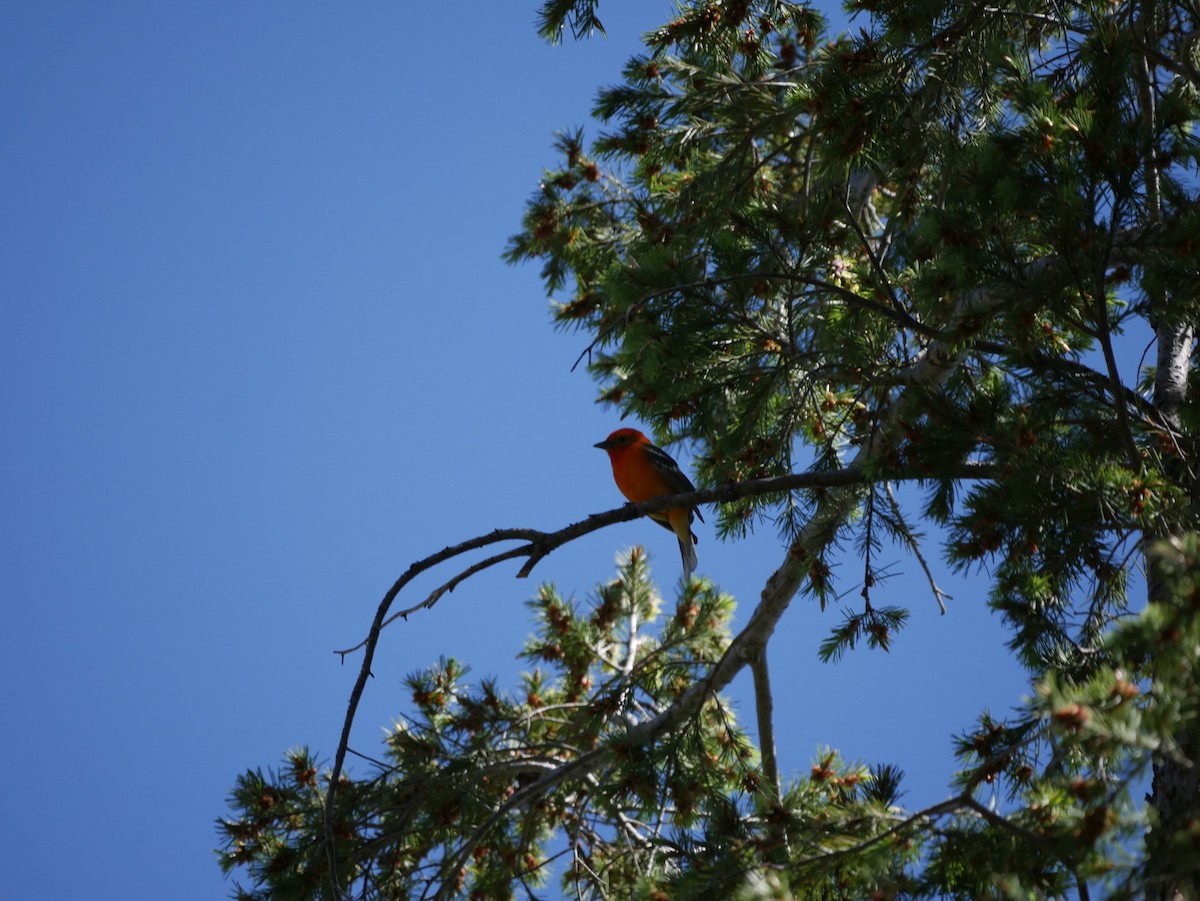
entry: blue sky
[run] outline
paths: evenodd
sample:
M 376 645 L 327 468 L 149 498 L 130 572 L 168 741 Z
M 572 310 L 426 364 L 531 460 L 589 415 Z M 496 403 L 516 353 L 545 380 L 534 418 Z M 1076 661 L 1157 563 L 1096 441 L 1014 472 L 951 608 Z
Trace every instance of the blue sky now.
M 413 559 L 502 525 L 553 529 L 621 502 L 596 443 L 618 424 L 583 371 L 569 371 L 586 338 L 553 332 L 535 267 L 508 268 L 498 258 L 544 165 L 553 165 L 552 131 L 585 124 L 597 86 L 615 82 L 640 33 L 666 19 L 668 4 L 612 0 L 600 8 L 610 37 L 550 49 L 533 32 L 534 0 L 460 7 L 431 4 L 8 4 L 0 15 L 0 288 L 1 574 L 6 615 L 2 751 L 8 813 L 0 823 L 7 897 L 54 899 L 119 893 L 122 898 L 214 899 L 232 889 L 216 868 L 214 822 L 239 771 L 276 764 L 285 748 L 304 743 L 331 757 L 357 667 L 332 653 L 362 638 L 382 594 Z M 895 551 L 897 578 L 876 592 L 876 603 L 911 604 L 914 619 L 889 654 L 860 651 L 829 667 L 815 653 L 838 614 L 798 601 L 771 645 L 783 772 L 806 773 L 819 746 L 832 745 L 850 759 L 898 762 L 908 773 L 911 805 L 943 799 L 952 769 L 949 739 L 986 706 L 1001 716 L 1026 690 L 983 599 L 987 581 L 939 577 L 955 599 L 942 618 L 915 562 Z M 530 623 L 523 603 L 544 579 L 579 597 L 610 576 L 617 551 L 644 541 L 666 592 L 679 576 L 673 537 L 645 520 L 594 533 L 544 560 L 530 581 L 514 581 L 515 566 L 486 574 L 384 635 L 353 742 L 373 754 L 382 730 L 407 703 L 402 676 L 451 654 L 513 686 Z M 783 550 L 770 529 L 732 546 L 701 530 L 700 570 L 741 600 L 743 619 Z M 748 678 L 732 692 L 749 720 Z

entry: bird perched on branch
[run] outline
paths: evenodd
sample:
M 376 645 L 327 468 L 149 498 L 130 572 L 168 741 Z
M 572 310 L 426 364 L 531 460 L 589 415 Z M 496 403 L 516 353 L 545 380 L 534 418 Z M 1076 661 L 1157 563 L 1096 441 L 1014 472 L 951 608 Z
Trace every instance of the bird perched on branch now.
M 673 459 L 664 451 L 651 443 L 642 432 L 631 428 L 622 428 L 611 433 L 605 440 L 593 445 L 606 451 L 610 460 L 616 485 L 629 501 L 636 503 L 656 497 L 694 491 L 695 487 Z M 675 534 L 679 543 L 685 579 L 690 577 L 698 562 L 693 545 L 698 541 L 690 527 L 694 515 L 704 521 L 698 509 L 679 507 L 648 514 L 650 518 Z

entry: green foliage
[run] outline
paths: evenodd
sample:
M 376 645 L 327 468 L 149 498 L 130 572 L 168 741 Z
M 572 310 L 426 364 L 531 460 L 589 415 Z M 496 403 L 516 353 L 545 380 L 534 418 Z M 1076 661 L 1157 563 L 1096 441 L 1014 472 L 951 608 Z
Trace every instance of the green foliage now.
M 597 0 L 547 0 L 538 11 L 537 26 L 538 34 L 545 40 L 551 43 L 559 43 L 565 26 L 569 23 L 574 38 L 578 39 L 589 36 L 596 32 L 604 34 L 604 28 L 596 13 Z
M 534 668 L 522 677 L 520 691 L 506 694 L 491 679 L 470 686 L 466 668 L 450 658 L 405 680 L 414 713 L 396 722 L 373 773 L 341 783 L 338 792 L 336 871 L 346 892 L 360 886 L 380 897 L 403 897 L 434 887 L 485 897 L 508 897 L 513 883 L 542 884 L 551 876 L 550 853 L 567 860 L 563 879 L 599 896 L 634 882 L 654 857 L 673 859 L 674 851 L 649 838 L 670 828 L 684 837 L 706 819 L 705 808 L 713 798 L 728 799 L 741 811 L 758 793 L 754 748 L 725 704 L 712 700 L 698 717 L 651 749 L 628 742 L 630 726 L 664 708 L 723 652 L 733 600 L 704 583 L 693 581 L 669 616 L 663 616 L 643 552 L 636 548 L 623 560 L 617 579 L 598 588 L 586 605 L 576 605 L 545 585 L 530 603 L 538 628 L 522 655 Z M 221 821 L 223 867 L 244 867 L 262 890 L 244 897 L 328 898 L 329 862 L 322 847 L 325 795 L 308 751 L 297 751 L 279 773 L 250 772 L 241 777 L 229 801 L 237 816 Z M 590 756 L 607 760 L 602 766 L 560 780 L 556 768 Z M 629 854 L 628 835 L 647 841 L 643 852 Z
M 824 662 L 835 662 L 849 650 L 853 650 L 859 641 L 865 640 L 868 647 L 888 650 L 891 636 L 902 628 L 908 617 L 908 610 L 900 608 L 887 608 L 877 609 L 869 606 L 861 613 L 845 609 L 843 623 L 832 631 L 828 638 L 822 642 L 819 653 Z
M 694 580 L 667 613 L 638 551 L 584 604 L 544 587 L 530 604 L 538 629 L 523 653 L 532 669 L 512 696 L 448 660 L 409 679 L 413 712 L 395 727 L 376 773 L 338 786 L 331 820 L 308 753 L 293 752 L 281 773 L 246 773 L 230 800 L 236 816 L 222 823 L 224 866 L 249 872 L 262 898 L 331 898 L 333 881 L 368 897 L 504 897 L 558 877 L 567 895 L 600 898 L 1060 897 L 1100 887 L 1110 898 L 1199 893 L 1200 721 L 1196 428 L 1200 418 L 1193 344 L 1200 315 L 1200 111 L 1195 10 L 1166 2 L 857 0 L 862 30 L 831 39 L 813 9 L 779 0 L 686 1 L 595 103 L 602 130 L 589 144 L 582 131 L 557 136 L 560 165 L 544 174 L 505 259 L 539 263 L 558 327 L 581 332 L 601 403 L 649 424 L 659 443 L 690 442 L 701 487 L 808 471 L 819 487 L 743 494 L 719 507 L 718 533 L 732 540 L 767 522 L 789 547 L 743 633 L 729 635 L 733 600 Z M 907 609 L 872 605 L 884 542 L 905 546 L 936 588 L 937 563 L 978 575 L 1033 685 L 1029 702 L 1005 721 L 984 714 L 954 742 L 960 764 L 951 799 L 920 811 L 904 810 L 895 769 L 852 765 L 823 750 L 804 779 L 779 778 L 708 686 L 752 662 L 770 636 L 752 631 L 800 592 L 820 602 L 861 594 L 820 648 L 823 660 L 901 640 Z M 594 0 L 552 0 L 541 9 L 543 35 L 599 29 Z M 1149 602 L 1129 595 L 1141 567 Z M 862 568 L 830 565 L 847 548 Z M 1137 793 L 1152 778 L 1151 804 Z
M 1106 4 L 987 10 L 871 1 L 856 8 L 874 13 L 873 30 L 822 44 L 819 18 L 808 9 L 781 3 L 695 4 L 648 40 L 649 54 L 630 61 L 624 85 L 602 92 L 595 113 L 609 125 L 589 156 L 579 134 L 571 137 L 564 168 L 549 174 L 507 256 L 545 261 L 549 290 L 574 296 L 556 307 L 556 322 L 594 335 L 587 354 L 603 402 L 653 424 L 660 441 L 693 441 L 701 485 L 844 466 L 904 398 L 912 409 L 879 472 L 916 466 L 937 489 L 926 512 L 951 529 L 948 559 L 957 566 L 994 565 L 993 603 L 1014 626 L 1012 646 L 1031 669 L 1063 664 L 1075 645 L 1089 646 L 1125 608 L 1126 567 L 1140 534 L 1170 534 L 1192 522 L 1187 488 L 1167 469 L 1185 449 L 1115 368 L 1115 342 L 1128 330 L 1198 313 L 1195 275 L 1196 89 L 1164 74 L 1155 102 L 1170 113 L 1149 115 L 1141 65 L 1153 65 L 1119 11 Z M 765 518 L 793 538 L 812 514 L 818 493 L 758 496 L 723 505 L 718 528 L 736 537 Z M 932 338 L 954 343 L 962 356 L 949 382 L 926 392 L 903 378 Z M 1184 24 L 1169 6 L 1154 6 L 1164 55 L 1178 50 Z M 993 463 L 996 479 L 963 487 L 955 475 L 966 461 Z M 856 632 L 851 623 L 830 640 L 828 657 Z M 823 600 L 835 591 L 816 572 L 811 586 Z M 871 517 L 857 520 L 858 543 Z

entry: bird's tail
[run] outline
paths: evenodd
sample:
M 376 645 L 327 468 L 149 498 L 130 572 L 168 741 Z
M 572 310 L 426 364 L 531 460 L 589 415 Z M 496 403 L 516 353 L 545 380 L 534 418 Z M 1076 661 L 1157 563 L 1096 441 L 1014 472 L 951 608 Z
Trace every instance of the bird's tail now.
M 698 563 L 698 559 L 689 532 L 685 538 L 680 538 L 679 541 L 685 581 L 689 579 L 695 570 Z
M 690 579 L 698 564 L 698 559 L 694 546 L 694 539 L 690 527 L 690 518 L 684 510 L 672 510 L 668 514 L 672 528 L 678 538 L 683 568 L 684 581 Z

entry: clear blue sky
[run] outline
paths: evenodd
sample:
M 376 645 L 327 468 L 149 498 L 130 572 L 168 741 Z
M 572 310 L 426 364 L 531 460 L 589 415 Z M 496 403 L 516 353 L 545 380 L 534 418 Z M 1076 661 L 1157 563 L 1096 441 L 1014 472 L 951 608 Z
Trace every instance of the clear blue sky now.
M 9 3 L 0 15 L 0 342 L 1 410 L 0 577 L 4 601 L 3 706 L 6 815 L 0 821 L 7 898 L 213 899 L 229 892 L 212 853 L 227 791 L 243 768 L 275 765 L 288 746 L 308 744 L 328 759 L 335 747 L 358 660 L 341 667 L 333 652 L 362 638 L 381 595 L 414 558 L 499 526 L 557 527 L 620 503 L 603 455 L 591 446 L 617 425 L 584 373 L 569 370 L 586 339 L 553 332 L 535 268 L 507 268 L 498 257 L 551 154 L 552 131 L 586 124 L 596 86 L 615 81 L 639 34 L 668 17 L 669 4 L 611 0 L 601 8 L 610 38 L 546 48 L 532 29 L 535 0 L 467 5 L 420 3 Z M 772 643 L 781 762 L 786 773 L 807 773 L 819 745 L 830 744 L 852 759 L 898 762 L 909 774 L 909 803 L 922 806 L 947 796 L 951 737 L 986 706 L 1003 715 L 1027 690 L 982 599 L 986 584 L 941 577 L 956 600 L 942 618 L 914 562 L 894 553 L 898 578 L 876 593 L 879 603 L 912 604 L 914 621 L 889 654 L 860 651 L 832 667 L 819 664 L 815 650 L 838 616 L 798 601 Z M 667 592 L 680 572 L 673 537 L 644 520 L 595 533 L 546 559 L 529 582 L 512 579 L 516 566 L 481 577 L 385 635 L 355 732 L 355 745 L 372 754 L 384 727 L 407 702 L 402 676 L 450 654 L 513 686 L 530 623 L 523 603 L 544 579 L 577 596 L 611 575 L 615 553 L 637 541 L 648 545 Z M 743 620 L 782 549 L 771 530 L 730 546 L 701 531 L 700 571 L 741 599 Z M 733 692 L 749 719 L 748 679 Z

